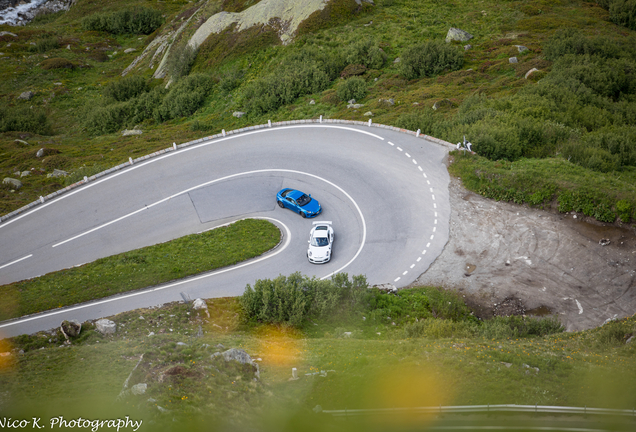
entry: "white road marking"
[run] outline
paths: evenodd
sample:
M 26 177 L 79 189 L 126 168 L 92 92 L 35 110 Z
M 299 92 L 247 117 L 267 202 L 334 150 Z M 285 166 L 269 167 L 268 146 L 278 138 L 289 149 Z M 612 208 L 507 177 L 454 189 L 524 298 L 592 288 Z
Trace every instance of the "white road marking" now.
M 420 262 L 422 258 L 420 257 L 418 257 L 417 260 L 417 262 Z
M 415 164 L 417 164 L 417 161 L 414 159 L 411 161 Z
M 33 254 L 31 254 L 29 255 L 24 257 L 13 261 L 9 263 L 5 264 L 1 266 L 0 265 L 0 269 L 4 268 L 19 262 L 29 258 L 33 256 Z
M 396 145 L 395 144 L 389 141 L 388 144 L 390 144 L 392 146 Z
M 437 224 L 438 222 L 436 218 L 434 221 L 434 224 Z M 436 214 L 436 216 L 437 216 L 437 215 Z
M 427 243 L 426 247 L 428 247 L 426 248 L 430 247 L 430 243 L 431 242 Z
M 415 264 L 412 264 L 410 267 L 411 269 L 414 268 Z
M 409 158 L 411 157 L 410 154 L 406 153 L 405 152 L 405 156 Z
M 428 181 L 427 179 L 427 184 L 430 185 L 431 184 L 429 179 Z
M 402 278 L 400 277 L 396 277 L 398 278 L 394 279 L 394 282 L 396 282 L 400 280 Z
M 430 238 L 430 240 L 433 240 L 434 236 L 435 235 L 431 235 Z
M 435 195 L 432 195 L 432 199 L 435 200 Z
M 423 175 L 426 179 L 427 178 L 426 173 L 423 173 Z
M 422 255 L 425 255 L 427 251 L 428 250 L 423 250 Z
M 253 219 L 264 219 L 276 222 L 283 226 L 286 234 L 284 243 L 281 247 L 271 254 L 252 260 L 248 262 L 203 275 L 182 280 L 166 285 L 156 287 L 149 290 L 139 291 L 127 294 L 119 295 L 113 298 L 109 298 L 73 307 L 61 309 L 46 313 L 39 314 L 28 318 L 16 320 L 6 324 L 0 325 L 0 328 L 8 327 L 39 319 L 86 308 L 121 300 L 162 290 L 188 283 L 194 281 L 205 279 L 213 276 L 235 270 L 255 264 L 278 255 L 286 249 L 290 243 L 292 235 L 288 227 L 279 220 L 267 217 L 256 217 Z
M 420 167 L 422 166 L 418 166 L 418 168 L 421 172 L 422 171 L 424 170 Z
M 292 125 L 273 128 L 266 128 L 224 137 L 210 138 L 206 141 L 199 144 L 181 148 L 177 151 L 172 151 L 163 155 L 154 157 L 144 161 L 138 161 L 134 164 L 116 172 L 107 175 L 103 178 L 92 181 L 76 189 L 63 194 L 42 204 L 23 214 L 12 218 L 0 224 L 1 229 L 25 217 L 63 200 L 76 194 L 87 190 L 97 185 L 146 166 L 170 157 L 181 155 L 187 152 L 197 150 L 224 141 L 243 137 L 255 134 L 264 133 L 285 129 L 302 128 L 326 128 L 346 130 L 368 135 L 384 142 L 385 138 L 367 131 L 357 129 L 343 126 L 329 125 L 318 125 L 306 124 L 304 125 Z
M 403 149 L 399 147 L 396 148 L 401 152 L 403 151 Z
M 404 271 L 402 275 L 406 275 L 408 272 L 409 271 Z

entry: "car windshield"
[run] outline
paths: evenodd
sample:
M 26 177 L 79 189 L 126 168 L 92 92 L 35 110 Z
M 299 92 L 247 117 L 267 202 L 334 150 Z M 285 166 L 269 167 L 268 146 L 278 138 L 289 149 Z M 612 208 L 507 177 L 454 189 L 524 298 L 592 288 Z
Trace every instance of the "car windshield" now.
M 299 198 L 298 197 L 297 202 L 299 206 L 303 206 L 310 202 L 311 200 L 311 199 L 308 195 L 304 194 Z
M 311 242 L 311 246 L 320 247 L 327 246 L 329 245 L 329 241 L 328 238 L 324 237 L 313 237 Z

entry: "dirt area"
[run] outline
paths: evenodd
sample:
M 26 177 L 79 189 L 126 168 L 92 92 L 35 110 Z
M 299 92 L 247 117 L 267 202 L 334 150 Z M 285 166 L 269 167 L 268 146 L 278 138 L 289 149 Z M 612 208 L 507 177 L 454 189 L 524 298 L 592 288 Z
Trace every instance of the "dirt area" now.
M 496 315 L 540 315 L 557 314 L 568 331 L 577 331 L 599 326 L 609 319 L 633 315 L 636 311 L 636 227 L 621 227 L 589 220 L 580 214 L 561 214 L 487 199 L 465 189 L 459 180 L 452 178 L 450 186 L 451 218 L 450 239 L 443 252 L 425 273 L 420 276 L 413 285 L 426 285 L 441 286 L 459 291 L 480 317 L 484 318 Z

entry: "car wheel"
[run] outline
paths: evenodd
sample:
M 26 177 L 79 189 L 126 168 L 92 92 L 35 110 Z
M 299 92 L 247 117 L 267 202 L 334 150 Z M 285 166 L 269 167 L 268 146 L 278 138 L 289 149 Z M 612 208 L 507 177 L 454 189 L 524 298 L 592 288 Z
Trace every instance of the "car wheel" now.
M 280 201 L 277 201 L 278 205 L 280 208 L 284 208 L 284 204 Z
M 306 218 L 307 217 L 305 213 L 303 212 L 300 213 L 303 218 Z

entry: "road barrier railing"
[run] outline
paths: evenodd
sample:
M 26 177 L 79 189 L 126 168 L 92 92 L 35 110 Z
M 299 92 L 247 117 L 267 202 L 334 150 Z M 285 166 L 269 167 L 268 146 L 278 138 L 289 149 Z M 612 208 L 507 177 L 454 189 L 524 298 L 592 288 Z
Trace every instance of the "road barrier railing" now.
M 267 124 L 256 125 L 228 131 L 223 129 L 221 133 L 194 140 L 178 145 L 174 143 L 168 148 L 134 159 L 131 158 L 126 162 L 91 176 L 83 179 L 77 182 L 45 196 L 41 196 L 38 200 L 32 202 L 18 209 L 0 217 L 0 223 L 53 199 L 65 193 L 108 175 L 112 173 L 129 167 L 140 162 L 186 147 L 197 145 L 208 141 L 255 130 L 270 128 L 277 126 L 284 126 L 308 124 L 343 124 L 384 129 L 408 134 L 420 139 L 424 139 L 449 148 L 449 150 L 455 148 L 455 145 L 443 140 L 433 137 L 421 134 L 420 131 L 412 131 L 388 125 L 373 123 L 370 121 L 356 121 L 336 119 L 323 119 L 321 115 L 319 119 L 312 119 L 294 120 L 278 122 L 272 122 L 269 119 Z

